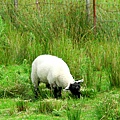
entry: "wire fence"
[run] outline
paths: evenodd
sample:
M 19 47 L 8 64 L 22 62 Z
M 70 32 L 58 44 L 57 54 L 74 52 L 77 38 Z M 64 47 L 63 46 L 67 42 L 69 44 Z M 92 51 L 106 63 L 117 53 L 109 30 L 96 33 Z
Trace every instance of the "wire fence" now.
M 106 26 L 106 30 L 107 28 L 112 29 L 114 29 L 115 26 L 117 29 L 116 31 L 118 31 L 120 35 L 120 7 L 119 0 L 109 1 L 107 0 L 102 2 L 94 0 L 85 0 L 87 1 L 79 0 L 69 0 L 69 2 L 63 1 L 62 0 L 57 2 L 53 0 L 45 0 L 41 1 L 37 0 L 34 2 L 33 1 L 29 2 L 25 1 L 26 2 L 22 2 L 18 0 L 13 0 L 13 2 L 0 2 L 0 8 L 2 8 L 1 11 L 6 9 L 6 6 L 13 5 L 16 10 L 21 10 L 19 11 L 26 10 L 28 11 L 25 14 L 26 16 L 30 14 L 34 14 L 34 13 L 37 9 L 37 12 L 41 13 L 42 12 L 44 13 L 44 17 L 48 16 L 49 17 L 51 13 L 51 10 L 54 11 L 54 9 L 62 9 L 64 10 L 68 8 L 69 7 L 72 11 L 72 7 L 74 7 L 74 5 L 79 8 L 79 12 L 81 13 L 82 11 L 86 16 L 87 21 L 90 23 L 92 28 L 93 26 L 96 32 L 98 28 L 100 29 L 101 27 L 101 30 L 103 26 Z M 1 15 L 4 12 L 0 12 Z M 47 7 L 45 6 L 49 6 L 50 7 Z M 45 9 L 49 9 L 50 10 L 47 10 Z M 71 5 L 71 9 L 70 7 Z M 60 12 L 59 14 L 61 14 Z M 79 17 L 78 19 L 80 19 Z M 105 29 L 104 27 L 103 29 Z M 44 7 L 44 10 L 43 8 Z

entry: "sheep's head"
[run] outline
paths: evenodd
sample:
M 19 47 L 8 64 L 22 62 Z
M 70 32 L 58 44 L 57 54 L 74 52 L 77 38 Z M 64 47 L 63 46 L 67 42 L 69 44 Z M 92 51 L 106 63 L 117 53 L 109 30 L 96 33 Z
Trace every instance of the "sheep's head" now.
M 81 80 L 75 81 L 75 82 L 68 85 L 65 89 L 66 90 L 70 90 L 72 94 L 78 97 L 79 99 L 80 97 L 80 83 L 84 81 L 83 79 Z

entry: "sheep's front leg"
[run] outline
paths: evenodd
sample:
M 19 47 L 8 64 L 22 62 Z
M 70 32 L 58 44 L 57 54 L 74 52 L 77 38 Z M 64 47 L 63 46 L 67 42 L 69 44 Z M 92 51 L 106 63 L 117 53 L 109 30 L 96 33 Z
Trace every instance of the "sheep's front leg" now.
M 61 93 L 62 87 L 54 87 L 54 89 L 53 93 L 55 98 L 61 97 Z
M 54 97 L 57 98 L 57 91 L 58 91 L 56 86 L 55 88 L 54 86 L 53 91 Z
M 61 93 L 62 87 L 57 87 L 57 85 L 55 84 L 51 84 L 50 86 L 52 91 L 53 91 L 54 98 L 56 98 L 61 97 Z
M 61 95 L 62 87 L 58 87 L 58 97 L 59 97 L 63 96 Z
M 46 87 L 49 89 L 51 89 L 49 82 L 47 85 L 46 83 Z
M 79 91 L 78 94 L 78 98 L 80 98 L 81 93 Z

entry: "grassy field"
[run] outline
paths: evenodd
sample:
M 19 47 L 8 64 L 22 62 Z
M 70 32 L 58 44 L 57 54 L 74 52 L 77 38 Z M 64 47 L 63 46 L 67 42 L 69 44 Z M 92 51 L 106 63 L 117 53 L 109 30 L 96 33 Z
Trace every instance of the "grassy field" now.
M 103 1 L 101 0 L 97 1 L 97 19 L 96 34 L 94 34 L 93 27 L 93 17 L 91 12 L 90 17 L 89 24 L 86 18 L 85 2 L 79 2 L 76 0 L 60 0 L 56 1 L 52 0 L 41 1 L 38 8 L 37 8 L 35 3 L 31 0 L 29 2 L 26 0 L 20 1 L 17 9 L 14 9 L 13 4 L 10 4 L 12 0 L 7 0 L 9 1 L 0 2 L 0 70 L 0 120 L 26 119 L 34 120 L 38 119 L 45 120 L 105 120 L 119 120 L 120 118 L 120 71 L 120 28 L 119 24 L 120 14 L 120 9 L 118 5 L 120 2 L 119 0 Z M 46 88 L 44 84 L 40 84 L 40 89 L 42 93 L 38 100 L 35 99 L 33 94 L 31 80 L 30 81 L 31 64 L 34 59 L 41 54 L 52 54 L 62 58 L 68 65 L 70 69 L 71 73 L 75 79 L 79 79 L 84 78 L 84 82 L 81 89 L 82 95 L 80 99 L 76 99 L 68 92 L 62 91 L 62 98 L 56 100 L 50 95 L 50 91 Z M 92 13 L 92 5 L 90 8 Z
M 0 86 L 0 112 L 1 120 L 10 119 L 19 119 L 17 120 L 24 119 L 41 119 L 54 120 L 52 119 L 59 120 L 67 120 L 67 119 L 71 120 L 75 119 L 90 120 L 105 119 L 103 120 L 110 119 L 119 119 L 120 117 L 120 94 L 119 96 L 120 89 L 114 87 L 110 88 L 109 81 L 108 82 L 105 72 L 101 79 L 102 83 L 100 85 L 99 81 L 97 85 L 93 87 L 92 83 L 91 82 L 91 86 L 87 87 L 85 83 L 83 84 L 81 89 L 82 95 L 80 99 L 75 99 L 70 93 L 62 91 L 62 98 L 57 100 L 53 98 L 50 94 L 50 91 L 46 88 L 44 84 L 40 84 L 40 90 L 42 90 L 42 93 L 38 100 L 35 99 L 33 94 L 32 89 L 31 83 L 29 77 L 29 73 L 30 65 L 26 63 L 28 61 L 24 61 L 21 65 L 12 65 L 6 66 L 2 65 L 0 68 L 0 79 L 1 77 Z

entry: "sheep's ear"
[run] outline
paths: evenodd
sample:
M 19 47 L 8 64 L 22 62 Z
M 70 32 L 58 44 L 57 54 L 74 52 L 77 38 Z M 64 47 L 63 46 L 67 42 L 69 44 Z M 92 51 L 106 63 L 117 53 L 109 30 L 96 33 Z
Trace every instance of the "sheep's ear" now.
M 75 81 L 76 83 L 80 83 L 84 81 L 84 79 L 79 80 Z

